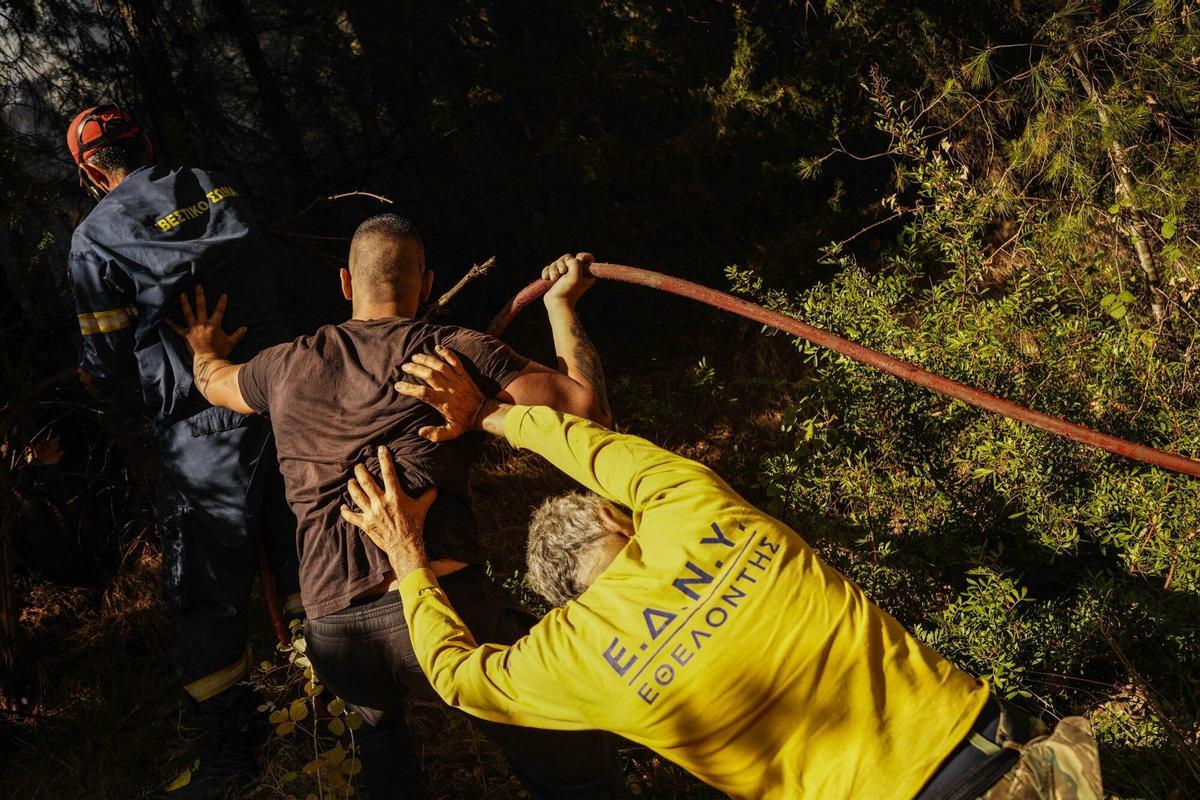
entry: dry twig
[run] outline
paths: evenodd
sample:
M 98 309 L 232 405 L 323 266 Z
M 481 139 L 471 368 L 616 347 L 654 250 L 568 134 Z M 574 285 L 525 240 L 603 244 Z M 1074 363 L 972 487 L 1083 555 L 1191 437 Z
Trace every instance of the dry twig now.
M 437 301 L 430 305 L 421 317 L 425 321 L 432 321 L 442 314 L 452 299 L 467 285 L 475 279 L 485 276 L 496 261 L 496 257 L 492 256 L 481 264 L 473 265 L 453 287 L 439 297 Z

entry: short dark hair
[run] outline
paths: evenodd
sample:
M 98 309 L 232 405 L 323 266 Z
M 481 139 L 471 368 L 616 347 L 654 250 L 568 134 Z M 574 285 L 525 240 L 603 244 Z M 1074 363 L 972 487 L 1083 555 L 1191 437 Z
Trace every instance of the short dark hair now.
M 362 292 L 376 299 L 404 297 L 413 292 L 420 292 L 422 280 L 425 270 L 423 241 L 417 227 L 408 219 L 392 213 L 373 215 L 358 226 L 351 242 L 350 251 L 350 271 L 355 284 L 356 293 Z M 405 241 L 407 246 L 397 246 Z
M 149 159 L 149 154 L 144 137 L 139 136 L 129 139 L 117 140 L 94 151 L 85 159 L 87 163 L 92 164 L 110 173 L 115 172 L 122 172 L 127 173 L 144 165 Z
M 380 234 L 399 239 L 410 239 L 416 241 L 423 248 L 423 240 L 418 228 L 411 220 L 393 213 L 381 213 L 370 217 L 363 221 L 355 231 L 354 238 L 371 234 Z

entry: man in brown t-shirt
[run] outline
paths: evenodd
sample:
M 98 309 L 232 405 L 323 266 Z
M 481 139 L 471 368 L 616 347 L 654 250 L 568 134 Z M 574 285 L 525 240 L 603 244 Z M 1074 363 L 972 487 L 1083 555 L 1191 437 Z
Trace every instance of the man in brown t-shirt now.
M 413 355 L 455 352 L 485 392 L 506 402 L 547 405 L 607 424 L 611 422 L 599 360 L 576 315 L 573 306 L 593 281 L 585 274 L 591 255 L 564 256 L 542 272 L 554 284 L 545 297 L 561 372 L 528 360 L 492 337 L 460 327 L 416 321 L 417 307 L 429 297 L 434 273 L 426 268 L 423 245 L 414 227 L 396 215 L 378 215 L 361 224 L 352 241 L 348 268 L 341 271 L 343 293 L 352 304 L 352 319 L 259 353 L 246 364 L 233 364 L 224 358 L 244 330 L 226 336 L 220 325 L 227 298 L 221 298 L 210 318 L 201 288 L 197 290 L 195 313 L 186 297 L 181 299 L 188 327 L 180 330 L 193 349 L 195 383 L 210 402 L 245 414 L 269 414 L 288 497 L 297 518 L 301 592 L 308 618 L 307 654 L 330 689 L 359 708 L 370 724 L 359 736 L 364 765 L 363 782 L 374 798 L 420 796 L 419 770 L 404 725 L 401 699 L 405 686 L 427 688 L 407 635 L 395 636 L 404 618 L 387 556 L 339 514 L 354 464 L 364 461 L 378 473 L 378 447 L 387 447 L 410 494 L 438 488 L 426 525 L 428 550 L 434 572 L 474 611 L 462 612 L 479 640 L 508 644 L 525 633 L 534 621 L 484 575 L 467 488 L 468 470 L 482 443 L 468 436 L 435 444 L 417 432 L 445 424 L 433 408 L 395 390 L 395 383 L 420 380 L 423 367 L 411 363 Z M 485 731 L 501 744 L 524 784 L 538 796 L 605 797 L 618 773 L 610 744 L 597 733 L 562 734 L 484 724 Z
M 241 367 L 237 381 L 244 403 L 255 413 L 269 415 L 279 443 L 279 459 L 298 524 L 304 609 L 311 619 L 349 607 L 352 600 L 377 589 L 391 571 L 386 559 L 372 544 L 340 519 L 339 510 L 344 501 L 345 481 L 356 458 L 375 458 L 377 445 L 386 445 L 393 454 L 405 482 L 414 494 L 434 486 L 440 491 L 429 513 L 436 536 L 431 543 L 435 559 L 465 564 L 480 562 L 478 539 L 467 498 L 467 472 L 480 446 L 475 440 L 456 447 L 459 439 L 437 445 L 417 435 L 419 428 L 439 422 L 436 413 L 428 414 L 392 387 L 399 379 L 409 380 L 399 368 L 405 353 L 432 353 L 438 345 L 457 353 L 491 395 L 500 393 L 530 367 L 530 362 L 504 344 L 484 334 L 454 326 L 420 322 L 395 316 L 324 326 L 312 335 L 264 351 Z

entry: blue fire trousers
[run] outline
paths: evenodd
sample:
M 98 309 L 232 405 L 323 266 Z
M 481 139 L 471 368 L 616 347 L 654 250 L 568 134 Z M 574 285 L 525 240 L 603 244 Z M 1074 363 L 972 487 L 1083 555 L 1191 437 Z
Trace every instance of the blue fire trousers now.
M 187 695 L 199 705 L 229 690 L 246 677 L 250 662 L 248 643 L 248 608 L 258 560 L 256 536 L 264 537 L 277 594 L 286 614 L 301 616 L 295 537 L 296 521 L 286 503 L 268 420 L 216 408 L 210 408 L 158 431 L 162 475 L 158 512 L 162 538 L 164 595 L 172 614 L 176 637 L 176 661 Z

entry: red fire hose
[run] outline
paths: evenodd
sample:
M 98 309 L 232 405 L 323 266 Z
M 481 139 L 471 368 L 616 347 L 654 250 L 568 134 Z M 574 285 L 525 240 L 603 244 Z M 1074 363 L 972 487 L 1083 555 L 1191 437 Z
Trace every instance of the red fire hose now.
M 791 334 L 902 379 L 939 393 L 1061 436 L 1102 449 L 1114 454 L 1165 469 L 1200 477 L 1200 461 L 1098 432 L 1051 415 L 1032 410 L 1010 401 L 936 374 L 908 362 L 894 358 L 836 335 L 728 294 L 685 280 L 634 267 L 604 263 L 593 263 L 589 270 L 595 277 L 640 285 L 688 298 Z M 498 336 L 525 307 L 539 298 L 549 289 L 549 281 L 537 280 L 520 292 L 492 319 L 488 333 Z
M 282 645 L 290 644 L 291 639 L 276 590 L 274 578 L 269 562 L 267 549 L 264 537 L 261 532 L 256 535 L 257 556 L 258 560 L 260 588 L 277 641 Z

